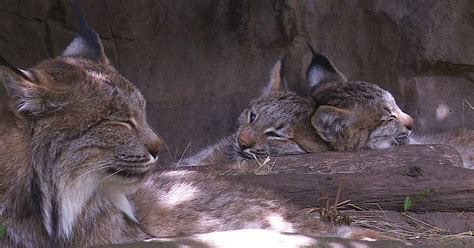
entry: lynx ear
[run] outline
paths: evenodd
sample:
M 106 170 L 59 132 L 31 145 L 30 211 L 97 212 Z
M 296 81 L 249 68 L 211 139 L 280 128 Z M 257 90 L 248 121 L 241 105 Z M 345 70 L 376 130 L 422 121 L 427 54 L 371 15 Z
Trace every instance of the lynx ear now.
M 315 52 L 313 48 L 308 44 L 309 47 L 312 53 L 312 59 L 306 73 L 306 76 L 308 80 L 310 88 L 312 92 L 316 90 L 318 86 L 326 82 L 333 81 L 338 81 L 343 82 L 347 81 L 344 75 L 339 72 L 336 67 L 334 67 L 332 63 L 324 56 Z
M 287 60 L 287 55 L 284 55 L 284 57 L 275 63 L 274 67 L 272 68 L 270 77 L 270 81 L 267 86 L 263 89 L 262 94 L 264 96 L 269 95 L 275 92 L 286 90 L 287 90 L 287 85 L 284 71 L 286 62 Z
M 24 79 L 29 80 L 31 80 L 32 76 L 29 72 L 22 70 L 16 67 L 10 63 L 1 55 L 0 56 L 0 66 L 4 66 L 9 69 L 16 74 Z
M 92 60 L 99 62 L 108 62 L 104 52 L 103 46 L 97 33 L 89 27 L 86 21 L 83 13 L 78 5 L 75 1 L 71 1 L 72 6 L 74 10 L 78 16 L 80 25 L 80 29 L 78 33 L 62 54 L 62 56 L 69 57 L 80 57 Z
M 352 117 L 352 112 L 349 110 L 326 105 L 322 105 L 317 108 L 311 119 L 311 123 L 315 130 L 322 139 L 328 142 L 334 142 L 340 134 L 342 134 L 346 127 L 350 124 Z
M 34 76 L 30 72 L 18 69 L 14 70 L 8 67 L 0 67 L 0 80 L 6 89 L 10 105 L 13 111 L 25 115 L 36 115 L 46 111 L 49 107 L 48 101 L 46 101 L 46 94 L 50 91 L 39 85 L 34 80 Z

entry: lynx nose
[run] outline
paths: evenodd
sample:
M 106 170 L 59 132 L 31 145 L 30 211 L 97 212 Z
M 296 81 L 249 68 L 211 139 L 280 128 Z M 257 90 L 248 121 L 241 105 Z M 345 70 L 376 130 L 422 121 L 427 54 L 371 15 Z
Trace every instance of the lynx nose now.
M 237 139 L 238 143 L 240 149 L 243 150 L 253 147 L 255 145 L 255 141 L 251 138 L 250 134 L 246 132 L 241 132 L 243 133 L 240 133 Z
M 410 115 L 403 113 L 400 118 L 401 119 L 401 123 L 409 130 L 412 130 L 414 125 L 414 121 L 412 117 Z
M 158 138 L 158 139 L 151 143 L 147 145 L 147 148 L 149 152 L 153 157 L 155 159 L 156 159 L 160 150 L 163 145 L 163 144 L 162 140 Z

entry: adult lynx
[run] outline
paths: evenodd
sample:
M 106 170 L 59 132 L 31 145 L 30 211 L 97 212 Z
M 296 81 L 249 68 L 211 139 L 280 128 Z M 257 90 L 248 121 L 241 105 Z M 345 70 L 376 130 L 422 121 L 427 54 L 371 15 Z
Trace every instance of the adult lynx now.
M 116 71 L 105 56 L 98 35 L 81 20 L 81 31 L 60 57 L 42 62 L 30 69 L 20 70 L 2 61 L 4 66 L 0 67 L 0 79 L 8 95 L 0 101 L 0 201 L 0 214 L 7 231 L 0 244 L 6 246 L 37 247 L 79 247 L 109 243 L 120 243 L 156 237 L 163 237 L 248 228 L 259 228 L 283 232 L 355 238 L 376 238 L 379 234 L 359 229 L 327 225 L 311 217 L 264 190 L 219 180 L 212 177 L 193 172 L 167 172 L 160 174 L 152 174 L 153 166 L 162 143 L 147 123 L 145 111 L 146 102 L 139 90 Z

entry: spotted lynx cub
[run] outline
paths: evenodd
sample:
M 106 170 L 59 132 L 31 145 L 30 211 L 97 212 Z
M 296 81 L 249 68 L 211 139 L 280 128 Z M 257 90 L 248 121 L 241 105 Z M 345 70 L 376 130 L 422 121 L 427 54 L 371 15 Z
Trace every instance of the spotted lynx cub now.
M 332 150 L 353 151 L 364 149 L 378 149 L 387 148 L 395 145 L 407 143 L 413 124 L 413 119 L 401 110 L 390 93 L 373 84 L 359 81 L 349 81 L 323 56 L 313 52 L 312 62 L 307 70 L 307 76 L 316 106 L 308 99 L 303 98 L 288 90 L 285 81 L 283 60 L 276 63 L 271 73 L 270 82 L 259 97 L 250 102 L 249 106 L 241 114 L 239 120 L 240 126 L 234 134 L 203 150 L 195 155 L 178 162 L 177 166 L 188 166 L 219 163 L 239 159 L 247 159 L 257 157 L 299 154 Z
M 10 65 L 3 59 L 0 68 L 0 80 L 8 95 L 0 100 L 0 215 L 7 232 L 0 245 L 11 247 L 80 247 L 110 243 L 121 243 L 157 237 L 164 237 L 249 228 L 258 228 L 282 232 L 354 238 L 379 238 L 377 233 L 354 228 L 327 225 L 297 209 L 267 191 L 254 187 L 247 187 L 194 172 L 167 172 L 160 174 L 152 174 L 157 155 L 162 146 L 161 141 L 147 123 L 145 110 L 146 102 L 140 91 L 113 68 L 104 54 L 98 35 L 82 20 L 80 32 L 60 57 L 42 62 L 32 68 L 21 70 Z
M 312 114 L 314 110 L 312 102 L 308 99 L 302 98 L 295 93 L 288 90 L 284 74 L 284 65 L 287 58 L 284 58 L 275 64 L 271 72 L 269 83 L 262 91 L 261 95 L 250 102 L 249 106 L 240 114 L 239 120 L 240 126 L 234 134 L 224 138 L 217 143 L 199 152 L 195 155 L 180 161 L 175 165 L 182 166 L 187 166 L 208 164 L 212 164 L 240 159 L 251 159 L 255 157 L 273 156 L 302 154 L 312 152 L 326 151 L 327 147 L 324 141 L 320 140 L 314 133 L 310 120 Z
M 316 110 L 311 119 L 312 126 L 320 138 L 326 141 L 331 148 L 344 151 L 351 151 L 363 149 L 381 149 L 407 143 L 413 127 L 413 118 L 402 111 L 395 101 L 394 97 L 387 91 L 374 84 L 368 82 L 347 80 L 327 58 L 311 49 L 313 55 L 311 63 L 307 71 L 307 76 L 310 86 L 312 96 L 316 103 Z
M 338 150 L 355 150 L 363 148 L 378 149 L 409 143 L 414 144 L 444 144 L 452 146 L 460 153 L 465 168 L 474 168 L 474 130 L 463 129 L 435 134 L 410 136 L 413 125 L 413 119 L 399 108 L 391 94 L 374 84 L 362 81 L 348 81 L 331 63 L 328 59 L 312 50 L 313 54 L 312 62 L 306 73 L 312 89 L 312 95 L 318 106 L 316 111 L 312 118 L 312 123 L 319 136 L 326 141 L 332 147 Z M 318 112 L 324 115 L 318 118 Z

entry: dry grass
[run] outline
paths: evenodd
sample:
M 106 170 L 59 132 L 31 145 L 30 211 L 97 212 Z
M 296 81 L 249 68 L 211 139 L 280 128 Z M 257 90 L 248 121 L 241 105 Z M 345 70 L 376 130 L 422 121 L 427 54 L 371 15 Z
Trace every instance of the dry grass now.
M 373 203 L 379 210 L 368 210 L 351 203 L 350 199 L 339 202 L 339 199 L 343 181 L 341 180 L 336 197 L 333 205 L 329 205 L 329 198 L 321 192 L 320 204 L 320 208 L 311 208 L 307 209 L 309 213 L 318 211 L 320 220 L 333 224 L 342 225 L 350 225 L 362 227 L 377 231 L 387 235 L 393 237 L 413 243 L 436 243 L 441 244 L 458 243 L 463 240 L 468 239 L 474 244 L 474 230 L 453 234 L 444 229 L 416 218 L 408 213 L 396 213 L 392 211 L 392 218 L 394 213 L 401 218 L 393 218 L 389 219 L 386 213 L 378 203 Z M 463 217 L 464 212 L 460 212 L 457 216 L 459 219 Z
M 363 227 L 378 231 L 393 237 L 405 240 L 409 242 L 419 242 L 440 243 L 445 244 L 465 238 L 474 239 L 474 231 L 470 231 L 454 234 L 449 234 L 447 231 L 418 219 L 405 213 L 401 213 L 402 216 L 406 217 L 407 222 L 413 221 L 419 224 L 417 228 L 412 227 L 408 228 L 406 223 L 391 221 L 382 216 L 384 211 L 376 210 L 374 211 L 364 211 L 352 217 L 354 221 L 351 225 Z M 355 215 L 354 212 L 348 211 L 344 211 L 345 214 L 351 215 Z
M 359 210 L 363 208 L 349 204 L 350 200 L 347 200 L 337 204 L 338 208 L 345 208 L 345 210 L 338 209 L 338 216 L 346 216 L 351 219 L 350 225 L 366 228 L 380 232 L 389 236 L 393 237 L 413 243 L 445 244 L 454 243 L 458 243 L 463 240 L 469 239 L 471 243 L 474 242 L 474 230 L 453 234 L 451 234 L 441 228 L 425 222 L 405 213 L 399 213 L 406 218 L 404 221 L 389 221 L 384 210 Z M 319 218 L 323 221 L 328 220 L 327 216 L 322 216 L 320 213 L 326 211 L 326 208 L 309 208 L 307 212 L 319 212 Z M 410 222 L 414 222 L 418 223 L 417 228 L 409 224 Z M 333 224 L 348 224 L 343 222 L 336 223 L 330 222 Z M 350 210 L 347 208 L 353 208 L 354 206 L 356 210 Z M 333 205 L 328 208 L 332 209 Z
M 397 238 L 405 240 L 410 241 L 417 239 L 432 239 L 437 237 L 441 237 L 443 231 L 441 229 L 428 227 L 414 230 L 410 230 L 401 223 L 394 222 L 390 222 L 385 218 L 381 218 L 380 214 L 382 211 L 377 210 L 375 211 L 364 211 L 363 215 L 358 216 L 353 218 L 354 220 L 353 225 L 367 228 L 378 231 Z M 345 211 L 346 214 L 351 214 L 351 211 Z
M 211 174 L 220 176 L 231 175 L 267 175 L 275 173 L 274 167 L 278 160 L 278 157 L 270 157 L 268 156 L 263 158 L 259 158 L 254 155 L 254 159 L 250 160 L 237 160 L 235 166 L 225 171 L 216 170 L 211 167 L 207 167 L 207 169 Z

